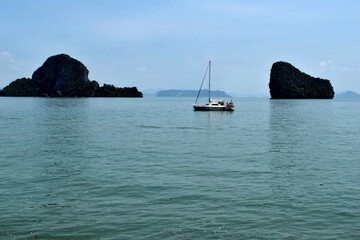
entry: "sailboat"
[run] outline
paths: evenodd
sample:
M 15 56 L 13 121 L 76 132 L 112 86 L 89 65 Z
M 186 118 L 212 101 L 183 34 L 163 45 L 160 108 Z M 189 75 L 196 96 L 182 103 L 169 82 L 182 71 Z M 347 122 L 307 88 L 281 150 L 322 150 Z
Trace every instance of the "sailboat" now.
M 211 60 L 210 60 L 207 68 L 202 82 L 194 105 L 193 104 L 194 111 L 234 111 L 234 106 L 232 100 L 229 102 L 228 102 L 225 104 L 223 99 L 211 99 L 210 90 L 211 70 Z M 201 90 L 207 71 L 208 69 L 209 71 L 209 102 L 205 105 L 196 105 L 198 99 L 200 94 Z

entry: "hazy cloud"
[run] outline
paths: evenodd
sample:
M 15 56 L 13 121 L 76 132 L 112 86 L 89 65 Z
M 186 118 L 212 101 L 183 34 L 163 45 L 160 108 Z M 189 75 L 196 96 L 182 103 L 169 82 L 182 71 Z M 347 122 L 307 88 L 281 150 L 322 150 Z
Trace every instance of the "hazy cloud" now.
M 10 53 L 5 51 L 1 51 L 3 52 L 0 52 L 0 56 L 3 57 L 10 57 Z
M 230 14 L 251 15 L 261 15 L 266 13 L 267 12 L 266 8 L 263 7 L 258 5 L 252 4 L 248 2 L 234 1 L 236 2 L 228 1 L 214 1 L 209 4 L 211 9 L 218 12 L 222 12 L 226 14 Z
M 336 71 L 338 71 L 345 72 L 349 70 L 349 68 L 345 66 L 340 66 L 332 61 L 333 60 L 328 60 L 326 61 L 322 61 L 319 63 L 321 67 L 327 67 L 331 66 L 331 70 L 332 69 Z
M 119 21 L 105 21 L 97 23 L 97 27 L 94 27 L 95 31 L 105 37 L 111 38 L 115 38 L 115 40 L 121 39 L 126 40 L 138 40 L 160 38 L 164 37 L 171 29 L 170 27 L 165 24 L 148 21 L 134 20 L 123 20 Z
M 349 68 L 347 67 L 341 66 L 340 69 L 340 71 L 344 72 L 349 70 Z
M 9 71 L 9 70 L 13 71 L 17 71 L 18 69 L 14 62 L 10 53 L 6 51 L 2 51 L 1 53 L 0 51 L 0 70 L 5 71 Z
M 333 61 L 332 60 L 328 60 L 326 61 L 322 61 L 320 62 L 320 66 L 324 67 L 333 63 Z
M 19 4 L 15 1 L 7 1 L 0 17 L 2 21 L 0 44 L 0 88 L 19 77 L 28 76 L 48 57 L 54 53 L 66 53 L 75 57 L 88 65 L 91 79 L 111 83 L 117 86 L 136 86 L 140 89 L 155 88 L 198 89 L 198 78 L 202 79 L 204 67 L 209 59 L 213 60 L 213 74 L 215 83 L 217 73 L 223 84 L 219 89 L 240 94 L 268 94 L 269 71 L 273 63 L 280 60 L 289 62 L 300 69 L 312 75 L 332 80 L 337 89 L 360 91 L 358 62 L 360 57 L 359 39 L 360 33 L 357 29 L 359 18 L 360 1 L 350 0 L 345 4 L 340 1 L 332 1 L 328 5 L 321 1 L 260 1 L 240 0 L 154 1 L 109 0 L 105 1 L 88 1 L 84 6 L 83 1 L 33 1 L 28 4 Z M 26 44 L 21 44 L 24 35 L 30 35 Z M 19 19 L 23 13 L 32 13 Z M 331 40 L 324 41 L 328 36 L 332 36 Z

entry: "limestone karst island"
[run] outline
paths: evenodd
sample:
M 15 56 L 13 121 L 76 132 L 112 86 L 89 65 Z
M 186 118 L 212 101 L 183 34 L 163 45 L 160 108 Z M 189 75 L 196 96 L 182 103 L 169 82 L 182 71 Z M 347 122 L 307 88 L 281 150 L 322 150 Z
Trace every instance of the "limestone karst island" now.
M 135 87 L 130 87 L 118 88 L 112 85 L 104 84 L 101 88 L 98 83 L 99 82 L 89 80 L 88 76 L 89 72 L 85 65 L 79 61 L 65 54 L 60 54 L 48 58 L 41 67 L 40 67 L 33 73 L 32 78 L 24 78 L 18 79 L 12 82 L 2 90 L 0 92 L 0 96 L 31 96 L 54 97 L 143 97 L 142 93 Z
M 329 80 L 317 78 L 312 77 L 296 68 L 289 63 L 283 62 L 275 62 L 272 66 L 271 70 L 270 79 L 269 85 L 271 98 L 276 99 L 332 99 L 335 94 L 332 86 Z

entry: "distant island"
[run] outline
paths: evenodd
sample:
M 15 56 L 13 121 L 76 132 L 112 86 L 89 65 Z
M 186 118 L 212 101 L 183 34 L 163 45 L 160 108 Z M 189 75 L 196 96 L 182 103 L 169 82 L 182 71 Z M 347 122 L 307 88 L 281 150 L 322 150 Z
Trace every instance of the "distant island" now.
M 355 98 L 360 99 L 360 94 L 357 93 L 352 91 L 346 91 L 346 92 L 338 94 L 335 95 L 335 98 L 348 99 L 353 99 Z
M 32 78 L 21 78 L 14 81 L 0 91 L 0 96 L 31 96 L 54 97 L 143 97 L 142 93 L 138 91 L 136 87 L 132 87 L 118 88 L 109 84 L 104 84 L 101 88 L 98 83 L 99 82 L 89 80 L 88 76 L 89 72 L 83 63 L 65 54 L 60 54 L 48 58 L 41 67 L 40 67 L 33 73 Z
M 270 90 L 270 94 L 273 99 L 312 99 L 310 98 L 319 99 L 332 99 L 335 93 L 331 84 L 329 80 L 317 78 L 315 78 L 307 74 L 302 72 L 298 69 L 293 66 L 289 63 L 285 62 L 277 62 L 272 65 L 269 86 Z
M 159 97 L 196 97 L 198 93 L 198 91 L 194 90 L 180 90 L 173 89 L 169 90 L 162 90 L 158 92 L 156 96 Z M 215 90 L 213 91 L 211 91 L 211 97 L 216 97 L 214 98 L 223 97 L 232 97 L 228 95 L 223 91 Z M 205 89 L 200 91 L 200 97 L 208 97 L 209 95 L 209 90 Z

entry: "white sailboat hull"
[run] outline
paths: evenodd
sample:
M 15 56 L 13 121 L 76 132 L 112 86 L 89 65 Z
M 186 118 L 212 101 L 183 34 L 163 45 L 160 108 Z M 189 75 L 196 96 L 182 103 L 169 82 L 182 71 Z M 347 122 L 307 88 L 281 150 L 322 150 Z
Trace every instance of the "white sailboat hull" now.
M 195 112 L 196 111 L 233 111 L 235 110 L 231 107 L 227 106 L 215 106 L 199 105 L 195 105 L 193 107 Z

